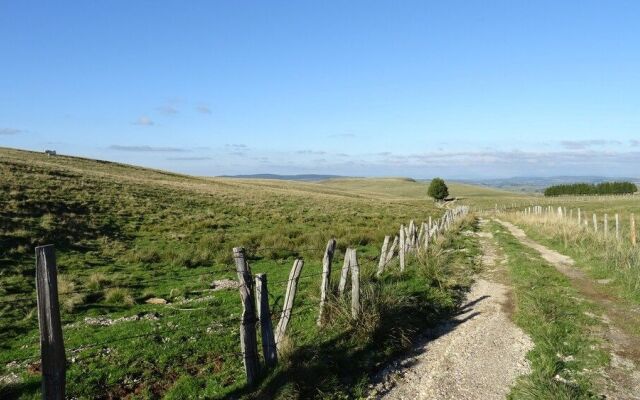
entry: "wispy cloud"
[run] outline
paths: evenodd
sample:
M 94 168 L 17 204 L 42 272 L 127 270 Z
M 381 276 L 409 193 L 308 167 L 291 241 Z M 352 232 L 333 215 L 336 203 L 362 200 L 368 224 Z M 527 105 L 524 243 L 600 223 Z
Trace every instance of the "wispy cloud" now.
M 323 155 L 328 154 L 324 151 L 318 151 L 307 149 L 303 150 L 299 150 L 295 152 L 296 154 L 305 155 Z
M 24 130 L 13 128 L 0 128 L 0 135 L 14 135 L 22 133 L 24 133 Z
M 108 147 L 110 150 L 130 152 L 189 152 L 190 150 L 185 148 L 171 147 L 157 147 L 145 145 L 112 145 Z
M 196 111 L 203 114 L 210 114 L 212 113 L 210 107 L 206 105 L 202 104 L 201 104 L 197 106 L 196 107 Z
M 142 116 L 137 119 L 137 120 L 133 122 L 133 124 L 143 126 L 152 126 L 154 125 L 154 121 L 150 118 L 147 116 Z
M 226 144 L 225 147 L 229 149 L 239 150 L 243 150 L 248 149 L 248 146 L 244 144 Z
M 172 105 L 168 104 L 167 104 L 157 108 L 157 109 L 161 114 L 166 115 L 174 115 L 178 113 L 178 109 Z
M 630 145 L 633 147 L 639 147 L 640 145 L 640 140 L 637 140 L 633 139 L 629 141 Z
M 513 150 L 509 151 L 472 151 L 450 152 L 434 152 L 410 154 L 392 154 L 382 161 L 391 165 L 419 165 L 468 167 L 483 165 L 507 166 L 511 165 L 552 166 L 573 166 L 603 164 L 615 164 L 631 162 L 636 163 L 640 162 L 640 152 L 598 151 L 591 150 L 583 152 L 568 151 L 542 152 Z
M 601 147 L 609 145 L 618 145 L 622 143 L 615 140 L 609 140 L 597 139 L 595 140 L 565 140 L 560 142 L 562 146 L 566 149 L 575 150 L 582 150 L 594 147 Z
M 214 158 L 205 156 L 199 157 L 195 156 L 197 157 L 170 157 L 166 158 L 167 160 L 172 161 L 200 161 L 211 160 Z

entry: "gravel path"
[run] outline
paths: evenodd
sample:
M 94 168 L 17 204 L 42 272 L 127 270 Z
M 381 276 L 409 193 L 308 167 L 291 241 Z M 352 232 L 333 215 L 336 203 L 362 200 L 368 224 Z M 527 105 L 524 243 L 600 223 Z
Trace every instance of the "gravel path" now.
M 509 290 L 507 286 L 488 279 L 479 279 L 473 286 L 467 298 L 467 303 L 453 319 L 427 335 L 408 358 L 398 361 L 383 371 L 381 380 L 374 388 L 369 398 L 386 399 L 444 399 L 479 400 L 504 399 L 517 377 L 530 371 L 525 355 L 534 346 L 529 337 L 520 329 L 512 323 L 505 311 Z M 498 266 L 498 257 L 492 237 L 486 233 L 480 236 L 484 251 L 483 262 L 494 268 Z

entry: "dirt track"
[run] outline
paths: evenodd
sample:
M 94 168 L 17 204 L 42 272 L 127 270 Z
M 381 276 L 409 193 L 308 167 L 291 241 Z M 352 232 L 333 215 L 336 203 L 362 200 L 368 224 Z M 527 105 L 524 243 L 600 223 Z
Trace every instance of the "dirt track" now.
M 397 362 L 385 371 L 381 380 L 374 389 L 370 398 L 393 399 L 504 399 L 518 375 L 529 373 L 529 366 L 525 356 L 533 345 L 529 337 L 510 320 L 505 310 L 509 291 L 508 287 L 489 278 L 476 281 L 467 298 L 467 302 L 456 317 L 425 337 L 410 357 Z M 480 235 L 484 251 L 483 262 L 490 271 L 498 267 L 499 257 L 489 234 Z
M 529 238 L 523 230 L 511 223 L 495 219 L 524 245 L 537 250 L 544 259 L 571 280 L 573 286 L 587 299 L 601 306 L 605 313 L 600 316 L 602 323 L 602 331 L 597 334 L 604 340 L 611 357 L 611 362 L 607 370 L 602 373 L 603 378 L 601 384 L 607 398 L 619 400 L 635 400 L 640 399 L 640 333 L 631 334 L 621 327 L 629 326 L 629 321 L 635 320 L 635 326 L 639 326 L 640 315 L 635 311 L 624 305 L 621 301 L 605 293 L 582 271 L 574 267 L 574 260 Z

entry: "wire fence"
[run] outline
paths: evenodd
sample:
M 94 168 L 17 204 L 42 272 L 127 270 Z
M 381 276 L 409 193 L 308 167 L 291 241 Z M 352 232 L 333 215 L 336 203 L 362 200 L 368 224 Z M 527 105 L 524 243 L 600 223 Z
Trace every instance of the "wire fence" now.
M 155 342 L 164 343 L 168 341 L 205 335 L 232 329 L 242 329 L 248 325 L 253 329 L 262 322 L 256 315 L 248 317 L 243 312 L 240 316 L 232 315 L 222 318 L 188 319 L 186 323 L 182 319 L 182 325 L 169 326 L 169 323 L 160 322 L 150 319 L 151 326 L 137 326 L 138 333 L 115 335 L 103 340 L 87 341 L 85 337 L 95 337 L 84 332 L 81 340 L 75 340 L 79 335 L 72 335 L 73 339 L 66 342 L 65 358 L 73 364 L 81 363 L 107 356 L 110 363 L 118 360 L 110 357 L 120 344 L 125 343 L 130 347 L 137 345 L 142 339 L 154 339 L 139 344 L 146 346 Z M 218 264 L 209 269 L 183 273 L 173 273 L 143 279 L 97 282 L 93 288 L 85 286 L 76 290 L 66 290 L 59 293 L 62 297 L 74 295 L 98 295 L 98 301 L 104 300 L 104 292 L 113 289 L 147 290 L 159 285 L 179 282 L 183 283 L 192 280 L 213 279 L 219 274 L 236 274 L 240 277 L 247 272 L 234 265 Z M 306 292 L 302 299 L 291 300 L 290 304 L 285 304 L 291 282 L 304 282 L 320 284 L 323 271 L 294 274 L 286 279 L 268 280 L 269 312 L 270 323 L 293 317 L 312 316 L 316 319 L 315 311 L 320 311 L 320 301 Z M 398 261 L 398 257 L 379 254 L 385 259 L 381 264 L 376 257 L 356 259 L 348 259 L 348 251 L 341 252 L 334 248 L 334 261 L 340 258 L 342 252 L 346 268 L 366 269 L 374 271 L 382 264 L 383 268 Z M 266 251 L 280 251 L 298 254 L 305 252 L 317 252 L 317 260 L 321 260 L 327 248 L 326 246 L 308 246 L 293 250 L 288 246 L 258 246 L 245 258 L 250 261 Z M 41 357 L 37 355 L 30 355 L 19 358 L 12 357 L 0 363 L 37 363 Z M 0 300 L 0 306 L 25 301 L 36 302 L 35 292 L 33 296 L 19 296 Z M 247 289 L 251 293 L 255 286 L 252 280 L 247 287 L 241 280 L 225 287 L 229 289 Z M 214 353 L 216 357 L 240 356 L 245 357 L 247 352 L 233 350 Z M 303 337 L 301 332 L 291 331 L 282 336 L 288 340 L 294 340 Z M 105 384 L 105 388 L 124 384 L 123 382 Z M 170 306 L 188 303 L 168 302 L 163 306 Z M 414 243 L 419 235 L 414 225 Z M 279 294 L 284 287 L 288 289 L 284 297 Z M 95 324 L 108 329 L 111 324 L 106 325 Z M 276 340 L 275 344 L 278 352 L 280 342 Z M 361 240 L 356 247 L 365 246 Z M 207 307 L 187 310 L 206 310 Z M 444 224 L 436 224 L 436 228 L 444 227 Z M 187 299 L 193 301 L 207 297 Z M 109 319 L 110 314 L 100 316 Z M 89 325 L 85 319 L 84 327 Z M 418 248 L 423 244 L 417 243 Z

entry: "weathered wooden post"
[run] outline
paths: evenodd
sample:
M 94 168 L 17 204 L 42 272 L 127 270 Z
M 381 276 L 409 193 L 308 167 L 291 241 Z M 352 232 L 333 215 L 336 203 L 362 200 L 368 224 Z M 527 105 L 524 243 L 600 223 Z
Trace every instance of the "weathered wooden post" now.
M 636 234 L 635 221 L 635 217 L 633 213 L 632 213 L 630 219 L 631 219 L 630 228 L 631 232 L 630 233 L 632 247 L 636 245 Z
M 263 354 L 265 361 L 265 366 L 269 369 L 273 368 L 277 363 L 277 351 L 271 319 L 269 303 L 267 280 L 267 275 L 263 273 L 256 275 L 256 288 L 257 310 L 258 318 L 260 322 Z
M 426 231 L 424 235 L 424 251 L 427 252 L 429 248 L 430 237 L 431 235 L 430 229 L 426 229 Z
M 360 270 L 357 258 L 356 250 L 354 249 L 350 252 L 351 264 L 351 304 L 352 318 L 357 319 L 359 315 L 361 310 L 360 297 Z
M 66 384 L 66 364 L 64 344 L 60 316 L 58 297 L 57 270 L 54 245 L 36 246 L 36 281 L 38 316 L 40 336 L 41 364 L 42 378 L 41 384 L 42 398 L 48 400 L 64 400 Z
M 399 252 L 400 264 L 400 270 L 404 272 L 405 266 L 405 252 L 406 248 L 405 239 L 405 232 L 404 225 L 401 225 L 400 231 L 399 236 L 400 234 Z
M 581 226 L 581 210 L 579 207 L 577 210 L 578 225 Z
M 350 261 L 351 257 L 350 254 L 353 249 L 347 248 L 345 251 L 344 258 L 338 290 L 340 296 L 343 296 L 346 285 L 348 275 L 350 267 Z
M 240 326 L 240 335 L 241 347 L 247 380 L 247 384 L 252 387 L 257 381 L 259 370 L 256 330 L 255 299 L 253 292 L 253 281 L 250 268 L 246 260 L 245 251 L 243 247 L 235 247 L 233 252 L 239 283 L 239 291 L 243 307 L 243 311 Z
M 604 237 L 607 238 L 608 234 L 608 215 L 606 213 L 604 214 L 603 229 Z
M 390 236 L 386 235 L 384 239 L 382 247 L 376 275 L 378 277 L 380 277 L 384 270 L 386 262 L 387 256 L 387 249 L 389 244 Z
M 413 220 L 410 220 L 410 223 L 408 229 L 409 229 L 408 240 L 408 246 L 412 251 L 415 247 L 415 224 Z
M 393 257 L 395 249 L 398 245 L 399 239 L 397 235 L 394 238 L 394 240 L 388 252 L 387 253 L 385 261 L 385 266 L 389 264 L 391 261 Z
M 275 335 L 276 347 L 280 350 L 291 316 L 291 314 L 297 290 L 297 286 L 301 272 L 305 262 L 301 259 L 296 259 L 291 270 L 287 283 L 287 288 L 284 299 L 282 314 L 277 326 Z
M 597 233 L 598 229 L 597 220 L 597 216 L 595 212 L 593 214 L 593 224 L 594 232 Z
M 615 215 L 615 223 L 616 235 L 616 239 L 619 240 L 619 215 L 617 212 Z
M 328 298 L 328 294 L 330 290 L 330 279 L 332 266 L 332 262 L 335 250 L 336 244 L 336 239 L 330 239 L 327 244 L 324 255 L 323 260 L 323 269 L 321 286 L 321 290 L 319 312 L 317 323 L 318 326 L 322 326 L 324 317 L 324 308 Z

